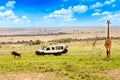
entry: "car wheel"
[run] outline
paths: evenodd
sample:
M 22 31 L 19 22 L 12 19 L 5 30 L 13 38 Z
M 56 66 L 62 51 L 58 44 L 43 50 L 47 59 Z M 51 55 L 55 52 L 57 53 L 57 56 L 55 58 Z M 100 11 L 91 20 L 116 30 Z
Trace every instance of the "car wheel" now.
M 61 55 L 61 53 L 58 53 L 58 55 Z
M 38 51 L 34 52 L 37 54 L 35 55 L 40 55 L 40 52 Z
M 62 54 L 59 52 L 55 54 L 57 55 L 55 56 L 58 56 Z
M 44 51 L 43 53 L 42 51 L 41 55 L 45 55 Z

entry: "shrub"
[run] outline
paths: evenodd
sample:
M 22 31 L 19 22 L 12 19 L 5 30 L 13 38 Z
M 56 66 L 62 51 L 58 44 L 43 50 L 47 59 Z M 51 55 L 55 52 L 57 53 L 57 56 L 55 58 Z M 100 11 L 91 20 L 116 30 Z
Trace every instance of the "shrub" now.
M 29 43 L 29 45 L 39 45 L 44 42 L 41 42 L 43 41 L 37 40 L 35 41 L 31 40 L 27 43 Z
M 69 42 L 73 40 L 70 38 L 64 38 L 62 39 L 58 39 L 49 41 L 49 42 L 53 42 L 62 43 L 71 43 Z

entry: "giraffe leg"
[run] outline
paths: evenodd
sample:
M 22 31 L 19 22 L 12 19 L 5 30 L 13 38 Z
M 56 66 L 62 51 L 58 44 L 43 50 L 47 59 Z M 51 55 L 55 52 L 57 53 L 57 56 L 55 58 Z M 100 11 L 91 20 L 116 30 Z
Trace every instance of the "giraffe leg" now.
M 110 51 L 111 45 L 109 45 L 108 52 L 108 58 L 110 61 Z
M 110 61 L 110 49 L 109 52 L 108 57 Z
M 109 51 L 108 50 L 106 51 L 107 55 L 107 60 L 109 60 Z
M 107 52 L 107 59 L 109 62 L 110 58 L 110 49 L 108 49 Z

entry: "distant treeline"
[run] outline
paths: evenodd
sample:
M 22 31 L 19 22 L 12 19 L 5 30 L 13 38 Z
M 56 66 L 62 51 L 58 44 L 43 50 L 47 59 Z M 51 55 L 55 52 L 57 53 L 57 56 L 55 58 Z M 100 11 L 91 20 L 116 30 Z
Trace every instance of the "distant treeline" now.
M 79 39 L 71 39 L 74 41 L 86 41 L 91 40 L 89 41 L 96 40 L 105 40 L 107 38 L 105 37 L 93 37 L 95 38 L 91 38 Z M 120 37 L 111 37 L 111 39 L 114 39 L 112 40 L 116 39 L 120 39 Z
M 86 41 L 99 40 L 105 40 L 107 38 L 105 37 L 95 37 L 93 38 L 87 38 L 83 39 L 73 38 L 69 38 L 57 39 L 49 41 L 47 42 L 51 42 L 62 43 L 70 43 L 72 41 Z M 120 39 L 120 37 L 111 37 L 111 39 Z
M 34 40 L 24 41 L 23 39 L 23 41 L 11 42 L 13 41 L 7 42 L 0 42 L 0 44 L 22 44 L 35 45 L 39 45 L 45 42 L 42 42 L 44 41 L 38 40 L 32 41 Z
M 18 36 L 16 37 L 23 36 L 43 36 L 56 35 L 64 35 L 69 34 L 71 33 L 60 32 L 58 33 L 53 33 L 41 34 L 21 34 L 9 35 L 0 35 L 0 37 L 15 37 Z
M 48 41 L 50 43 L 69 43 L 75 41 L 86 41 L 99 40 L 105 40 L 106 37 L 96 37 L 98 38 L 94 37 L 96 38 L 87 38 L 83 39 L 73 38 L 74 39 L 70 38 L 65 38 L 52 40 Z M 22 40 L 24 41 L 11 42 L 13 41 L 7 42 L 0 42 L 0 44 L 22 44 L 35 45 L 39 45 L 43 43 L 46 43 L 40 40 L 33 40 L 35 41 L 31 40 L 27 41 Z M 120 37 L 111 37 L 111 39 L 120 39 Z

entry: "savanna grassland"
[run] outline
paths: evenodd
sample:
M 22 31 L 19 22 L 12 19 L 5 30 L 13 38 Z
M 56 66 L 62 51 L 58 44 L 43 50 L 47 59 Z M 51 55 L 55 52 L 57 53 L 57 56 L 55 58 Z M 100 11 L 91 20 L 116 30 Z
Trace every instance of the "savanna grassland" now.
M 73 41 L 69 43 L 63 43 L 67 45 L 68 45 L 68 53 L 60 56 L 47 55 L 43 56 L 39 56 L 35 55 L 35 50 L 36 50 L 40 49 L 43 44 L 37 45 L 17 44 L 1 44 L 0 53 L 0 80 L 120 80 L 119 75 L 120 77 L 120 41 L 119 39 L 116 39 L 112 40 L 111 56 L 111 60 L 109 61 L 106 60 L 106 56 L 104 44 L 104 40 L 98 40 L 96 43 L 95 48 L 92 47 L 93 40 L 89 41 L 88 40 L 84 41 L 77 41 L 75 42 Z M 12 51 L 16 51 L 20 53 L 21 53 L 22 57 L 21 59 L 18 58 L 14 59 L 10 52 Z
M 36 40 L 47 41 L 45 42 L 55 39 L 67 38 L 78 39 L 94 38 L 97 37 L 106 37 L 106 33 L 107 31 L 106 32 L 107 27 L 106 26 L 92 27 L 86 27 L 82 26 L 84 27 L 55 27 L 49 28 L 51 27 L 43 28 L 35 27 L 31 28 L 33 27 L 27 28 L 0 28 L 0 42 L 12 42 L 23 41 Z M 120 27 L 111 26 L 110 32 L 110 36 L 113 37 L 120 37 Z

